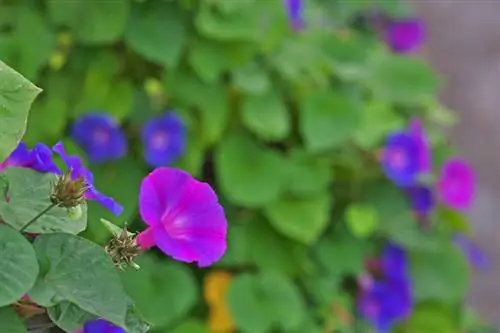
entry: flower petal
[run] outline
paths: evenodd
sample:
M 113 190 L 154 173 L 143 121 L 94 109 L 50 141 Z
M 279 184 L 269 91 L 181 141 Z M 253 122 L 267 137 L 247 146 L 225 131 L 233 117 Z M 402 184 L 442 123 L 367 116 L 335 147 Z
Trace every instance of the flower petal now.
M 410 135 L 403 131 L 393 133 L 388 137 L 382 157 L 382 166 L 387 177 L 393 181 L 397 185 L 405 187 L 414 185 L 419 171 L 418 152 L 418 147 L 415 140 Z
M 440 177 L 437 183 L 437 188 L 440 199 L 447 206 L 460 210 L 464 210 L 470 207 L 474 198 L 476 182 L 474 170 L 469 164 L 468 162 L 458 158 L 451 158 L 444 163 L 441 169 Z
M 92 185 L 91 187 L 85 194 L 85 198 L 96 201 L 116 216 L 120 216 L 123 211 L 125 209 L 112 198 L 103 194 L 95 189 Z
M 110 323 L 103 319 L 97 319 L 88 322 L 84 325 L 83 329 L 83 333 L 126 333 L 126 331 L 125 330 Z

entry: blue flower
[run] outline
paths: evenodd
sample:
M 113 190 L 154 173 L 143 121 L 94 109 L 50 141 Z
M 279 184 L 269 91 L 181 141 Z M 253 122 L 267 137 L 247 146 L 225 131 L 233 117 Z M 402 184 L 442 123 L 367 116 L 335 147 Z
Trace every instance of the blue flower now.
M 169 165 L 185 153 L 186 147 L 186 137 L 187 133 L 185 125 L 182 119 L 176 113 L 170 112 L 158 117 L 151 119 L 143 126 L 141 136 L 143 147 L 143 152 L 146 162 L 152 167 L 156 167 Z
M 92 173 L 88 169 L 84 167 L 80 158 L 75 155 L 68 155 L 65 150 L 62 143 L 60 142 L 53 147 L 54 151 L 59 154 L 65 163 L 69 171 L 71 171 L 71 177 L 74 181 L 82 176 L 89 188 L 85 194 L 85 199 L 96 201 L 109 210 L 115 215 L 120 215 L 124 208 L 115 201 L 115 200 L 99 192 L 94 186 Z
M 399 186 L 404 187 L 413 186 L 416 182 L 420 170 L 419 153 L 419 148 L 418 144 L 411 135 L 404 131 L 398 131 L 389 136 L 386 142 L 382 157 L 382 165 L 386 176 Z
M 404 250 L 393 244 L 388 244 L 380 260 L 380 277 L 368 283 L 363 284 L 360 296 L 358 300 L 358 309 L 361 314 L 376 327 L 379 333 L 389 332 L 393 325 L 398 321 L 406 317 L 411 313 L 413 306 L 413 298 L 410 279 L 408 271 L 406 254 Z
M 29 168 L 41 172 L 50 172 L 58 174 L 61 174 L 61 172 L 52 160 L 53 153 L 49 147 L 42 143 L 37 143 L 33 149 L 29 149 L 25 143 L 21 142 L 18 146 L 4 162 L 0 164 L 0 171 L 7 167 L 18 167 Z
M 83 333 L 126 333 L 126 331 L 122 328 L 116 326 L 110 323 L 103 319 L 98 319 L 86 323 L 83 328 Z
M 286 9 L 289 21 L 291 25 L 294 30 L 299 30 L 304 27 L 303 16 L 302 18 L 303 12 L 303 0 L 284 0 L 285 9 Z
M 100 163 L 121 158 L 126 154 L 128 148 L 125 134 L 113 117 L 109 115 L 101 113 L 89 113 L 80 117 L 73 125 L 71 129 L 70 136 L 87 154 L 91 163 Z
M 463 251 L 467 258 L 471 266 L 477 269 L 487 269 L 490 265 L 488 257 L 485 254 L 471 239 L 462 234 L 456 234 L 453 238 L 454 243 Z
M 426 216 L 431 212 L 435 205 L 435 201 L 433 197 L 433 192 L 431 188 L 423 186 L 414 186 L 416 187 L 409 188 L 408 191 L 409 196 L 412 207 L 413 210 L 418 213 L 422 216 Z

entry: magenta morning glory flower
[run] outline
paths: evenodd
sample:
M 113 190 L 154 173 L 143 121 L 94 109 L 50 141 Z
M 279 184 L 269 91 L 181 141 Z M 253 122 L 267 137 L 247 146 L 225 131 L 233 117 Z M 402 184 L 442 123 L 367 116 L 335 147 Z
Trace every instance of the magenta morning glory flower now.
M 103 319 L 98 319 L 87 322 L 82 329 L 72 333 L 127 333 L 124 329 L 114 325 L 110 323 Z
M 385 27 L 385 39 L 387 44 L 391 50 L 397 53 L 408 53 L 418 51 L 422 44 L 425 38 L 425 28 L 421 19 L 417 18 L 407 18 L 409 19 L 390 20 Z
M 488 258 L 482 250 L 469 238 L 462 234 L 456 234 L 453 238 L 454 243 L 463 251 L 467 258 L 471 266 L 477 269 L 485 269 L 489 267 L 489 262 Z
M 206 267 L 221 259 L 226 250 L 226 241 L 227 223 L 223 208 L 218 202 L 217 195 L 209 185 L 195 179 L 185 171 L 168 167 L 159 167 L 152 172 L 142 181 L 139 197 L 139 210 L 143 219 L 149 227 L 137 236 L 137 243 L 143 249 L 147 249 L 155 245 L 162 251 L 176 260 L 187 262 L 197 262 L 199 267 Z
M 61 156 L 67 167 L 71 172 L 71 178 L 74 180 L 83 177 L 89 189 L 85 193 L 85 199 L 96 201 L 109 210 L 115 215 L 120 215 L 124 208 L 113 199 L 99 192 L 95 187 L 93 183 L 93 176 L 89 169 L 84 167 L 80 158 L 75 155 L 68 155 L 65 150 L 62 143 L 58 142 L 52 149 Z
M 388 333 L 397 321 L 405 318 L 411 313 L 413 306 L 413 298 L 410 279 L 408 271 L 406 254 L 403 249 L 393 244 L 386 245 L 386 247 L 378 265 L 380 269 L 379 276 L 366 282 L 360 284 L 361 289 L 357 304 L 358 311 L 362 314 L 362 316 L 374 325 L 379 333 Z
M 437 191 L 440 199 L 445 205 L 460 210 L 468 209 L 472 203 L 475 192 L 475 183 L 476 183 L 474 171 L 467 161 L 457 158 L 451 158 L 444 163 L 441 169 L 439 178 L 437 182 Z
M 141 135 L 143 146 L 144 157 L 146 161 L 150 166 L 155 167 L 170 165 L 178 158 L 183 155 L 186 149 L 186 137 L 187 133 L 185 125 L 182 119 L 176 114 L 171 111 L 161 116 L 151 119 L 143 126 Z
M 87 154 L 91 163 L 100 163 L 121 158 L 126 154 L 128 148 L 125 134 L 113 117 L 109 115 L 101 113 L 88 113 L 76 120 L 71 129 L 70 136 Z
M 298 30 L 302 29 L 304 25 L 303 18 L 303 0 L 282 0 L 284 1 L 284 5 L 288 16 L 289 21 L 291 25 L 294 30 Z
M 24 142 L 20 142 L 18 146 L 4 162 L 0 163 L 0 171 L 8 167 L 18 167 L 29 168 L 41 172 L 50 172 L 60 174 L 60 171 L 52 160 L 52 152 L 49 147 L 42 143 L 38 143 L 30 150 Z
M 418 157 L 419 148 L 415 140 L 405 131 L 400 131 L 391 134 L 387 140 L 382 155 L 382 166 L 387 177 L 399 186 L 404 187 L 412 186 L 416 182 L 419 171 L 419 155 Z

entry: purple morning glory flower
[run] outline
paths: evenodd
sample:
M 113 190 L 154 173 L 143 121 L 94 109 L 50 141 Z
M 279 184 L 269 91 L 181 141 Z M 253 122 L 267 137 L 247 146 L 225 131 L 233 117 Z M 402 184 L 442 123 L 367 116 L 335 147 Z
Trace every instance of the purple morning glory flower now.
M 62 143 L 60 142 L 53 147 L 54 151 L 60 155 L 69 170 L 71 170 L 71 177 L 74 181 L 82 176 L 89 188 L 85 193 L 85 199 L 92 200 L 99 202 L 103 206 L 109 210 L 115 215 L 120 215 L 124 208 L 113 199 L 99 192 L 94 186 L 92 173 L 88 169 L 84 167 L 80 158 L 75 155 L 68 155 L 65 150 Z
M 390 135 L 387 140 L 382 155 L 382 165 L 386 176 L 399 186 L 406 187 L 414 185 L 417 179 L 419 171 L 419 155 L 418 157 L 419 148 L 416 142 L 409 134 L 404 131 L 399 131 Z
M 226 250 L 226 243 L 227 223 L 223 208 L 218 202 L 217 195 L 209 185 L 195 179 L 185 171 L 168 167 L 159 167 L 152 172 L 142 181 L 139 197 L 139 210 L 143 219 L 149 227 L 137 236 L 137 244 L 143 249 L 148 249 L 155 245 L 163 252 L 176 260 L 186 262 L 197 262 L 199 267 L 206 267 L 221 259 Z
M 186 149 L 186 138 L 187 132 L 183 120 L 176 114 L 171 111 L 159 117 L 152 118 L 143 126 L 141 136 L 143 145 L 144 157 L 147 163 L 153 167 L 165 166 L 170 164 L 183 155 Z
M 391 50 L 397 53 L 408 53 L 418 51 L 422 44 L 425 38 L 425 28 L 421 19 L 417 18 L 410 18 L 408 19 L 392 20 L 388 22 L 385 28 L 385 39 L 387 44 Z
M 70 136 L 87 154 L 91 163 L 101 163 L 107 161 L 119 159 L 125 155 L 127 151 L 127 140 L 125 134 L 113 117 L 109 115 L 101 113 L 88 113 L 76 120 L 71 129 Z
M 75 332 L 73 333 L 127 333 L 124 329 L 114 325 L 110 323 L 103 319 L 98 319 L 87 322 L 82 329 Z
M 407 192 L 409 196 L 413 210 L 423 216 L 425 216 L 434 208 L 435 204 L 431 188 L 423 186 L 414 186 L 416 187 L 409 188 Z
M 410 279 L 408 272 L 406 254 L 404 250 L 393 244 L 389 244 L 385 249 L 380 261 L 381 276 L 375 279 L 371 279 L 368 284 L 365 279 L 364 283 L 360 284 L 361 291 L 357 306 L 360 313 L 377 328 L 378 332 L 389 332 L 392 327 L 397 321 L 405 318 L 411 313 L 413 306 L 413 298 Z
M 469 238 L 462 234 L 456 234 L 453 238 L 454 243 L 462 250 L 467 257 L 469 262 L 471 266 L 477 269 L 485 269 L 489 267 L 489 262 L 488 258 L 482 250 Z
M 444 163 L 441 169 L 439 179 L 437 183 L 437 189 L 439 197 L 444 204 L 458 210 L 464 210 L 470 207 L 474 198 L 476 181 L 474 171 L 467 161 L 457 158 L 451 158 Z
M 422 173 L 427 173 L 431 171 L 431 152 L 430 145 L 428 141 L 427 137 L 420 120 L 415 118 L 410 120 L 409 129 L 408 128 L 409 135 L 415 140 L 417 147 L 418 153 L 418 159 L 419 171 Z
M 4 162 L 0 163 L 0 171 L 8 167 L 18 167 L 29 168 L 41 172 L 50 172 L 58 174 L 62 174 L 60 171 L 52 160 L 53 153 L 49 147 L 42 143 L 38 143 L 30 150 L 24 142 L 20 142 L 18 146 Z
M 303 0 L 282 0 L 284 1 L 284 5 L 291 25 L 294 30 L 298 30 L 302 29 L 304 25 L 303 18 Z

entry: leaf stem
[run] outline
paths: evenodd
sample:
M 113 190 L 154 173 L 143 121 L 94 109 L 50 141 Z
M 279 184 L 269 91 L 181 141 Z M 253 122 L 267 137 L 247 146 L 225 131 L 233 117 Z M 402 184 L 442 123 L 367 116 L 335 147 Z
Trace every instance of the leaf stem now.
M 18 231 L 22 233 L 23 232 L 31 225 L 35 222 L 42 216 L 54 207 L 56 206 L 56 203 L 52 203 L 38 214 L 32 219 L 23 226 L 23 227 Z

